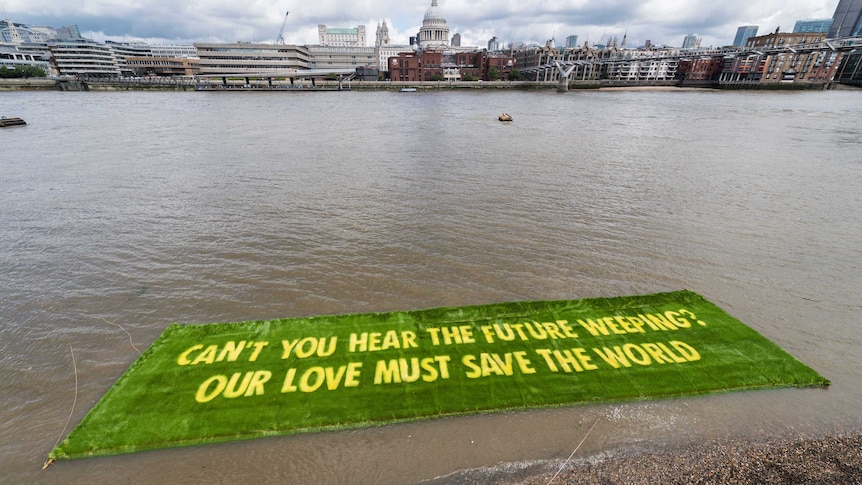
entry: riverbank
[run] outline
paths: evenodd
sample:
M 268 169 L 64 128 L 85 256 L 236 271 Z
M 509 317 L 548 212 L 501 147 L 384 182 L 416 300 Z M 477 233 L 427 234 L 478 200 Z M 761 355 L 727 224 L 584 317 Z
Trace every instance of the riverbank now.
M 520 467 L 474 470 L 444 477 L 431 483 L 439 483 L 552 485 L 620 484 L 648 484 L 652 483 L 673 484 L 862 484 L 862 432 L 856 431 L 820 437 L 806 436 L 740 440 L 712 440 L 702 443 L 654 453 L 628 452 L 608 458 L 601 456 L 582 458 L 575 457 L 566 464 L 564 460 Z
M 396 81 L 353 81 L 317 80 L 314 85 L 307 83 L 297 87 L 284 80 L 273 80 L 255 79 L 247 82 L 243 79 L 231 79 L 225 87 L 220 84 L 206 84 L 201 86 L 203 91 L 301 92 L 354 91 L 387 91 L 398 92 L 405 88 L 419 92 L 430 91 L 490 90 L 495 91 L 515 90 L 528 91 L 559 89 L 559 83 L 555 81 L 433 81 L 416 82 Z M 194 80 L 188 79 L 175 81 L 169 78 L 122 78 L 79 82 L 72 79 L 32 79 L 0 79 L 0 91 L 183 91 L 196 90 Z M 567 89 L 572 91 L 585 90 L 627 90 L 631 89 L 660 90 L 722 89 L 727 90 L 811 90 L 840 89 L 859 90 L 859 87 L 834 84 L 812 83 L 733 83 L 658 81 L 579 80 L 569 82 Z
M 42 78 L 27 78 L 25 79 L 0 79 L 0 92 L 5 91 L 54 91 L 58 90 L 56 81 L 52 79 Z

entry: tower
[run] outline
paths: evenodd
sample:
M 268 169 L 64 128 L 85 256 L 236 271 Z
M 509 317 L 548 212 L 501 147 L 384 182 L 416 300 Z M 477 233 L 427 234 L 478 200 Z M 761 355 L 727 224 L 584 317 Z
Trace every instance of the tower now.
M 862 0 L 840 0 L 833 16 L 833 21 L 826 38 L 850 37 L 862 33 Z
M 376 32 L 376 38 L 375 45 L 376 47 L 385 46 L 390 44 L 390 40 L 389 36 L 388 27 L 385 19 L 380 23 L 378 24 Z
M 760 27 L 753 25 L 746 26 L 740 26 L 737 31 L 733 44 L 736 47 L 741 48 L 745 47 L 749 38 L 757 36 L 757 32 Z
M 685 36 L 682 47 L 686 49 L 691 48 L 700 48 L 701 39 L 694 34 L 690 34 Z

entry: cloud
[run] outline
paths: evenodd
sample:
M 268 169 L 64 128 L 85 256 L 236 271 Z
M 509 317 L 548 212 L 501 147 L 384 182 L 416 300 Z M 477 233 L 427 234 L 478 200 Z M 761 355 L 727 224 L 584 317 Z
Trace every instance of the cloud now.
M 159 39 L 164 42 L 221 41 L 275 42 L 286 11 L 290 10 L 284 36 L 289 44 L 317 44 L 317 24 L 333 27 L 352 27 L 365 24 L 369 44 L 373 43 L 376 26 L 381 19 L 386 19 L 393 43 L 407 44 L 410 36 L 416 35 L 431 1 L 361 0 L 352 1 L 320 0 L 314 2 L 292 3 L 270 0 L 246 0 L 242 2 L 223 0 L 83 0 L 72 2 L 65 0 L 5 0 L 5 8 L 14 21 L 32 25 L 62 26 L 77 25 L 82 32 L 100 40 Z M 641 45 L 648 38 L 655 44 L 681 45 L 684 36 L 691 33 L 702 37 L 704 46 L 730 44 L 739 25 L 760 25 L 760 33 L 773 32 L 777 26 L 788 32 L 797 19 L 831 17 L 839 0 L 692 0 L 685 2 L 674 0 L 554 0 L 497 0 L 493 1 L 437 0 L 445 15 L 451 34 L 461 33 L 463 45 L 486 46 L 490 37 L 496 36 L 504 43 L 514 41 L 542 43 L 554 36 L 560 45 L 567 35 L 578 35 L 581 41 L 598 42 L 602 37 L 628 35 L 629 46 Z

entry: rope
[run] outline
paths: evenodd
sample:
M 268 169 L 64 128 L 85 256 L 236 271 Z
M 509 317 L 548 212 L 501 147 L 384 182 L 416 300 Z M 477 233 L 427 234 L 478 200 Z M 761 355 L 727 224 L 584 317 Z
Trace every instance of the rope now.
M 130 344 L 135 351 L 141 356 L 141 351 L 137 348 L 133 342 L 133 339 L 131 335 L 125 328 L 118 324 L 111 322 L 106 319 L 102 317 L 97 317 L 80 313 L 78 313 L 82 316 L 90 318 L 97 318 L 109 324 L 118 327 L 128 335 Z
M 577 446 L 555 474 L 548 482 L 547 485 L 550 485 L 557 477 L 563 469 L 568 463 L 584 442 L 593 430 L 599 421 L 598 418 L 593 424 L 589 430 Z
M 71 410 L 64 426 L 53 447 L 55 449 L 64 435 L 74 413 L 77 401 L 78 393 L 78 374 L 74 351 L 72 346 L 70 343 L 70 354 L 71 352 L 75 381 L 75 390 L 73 402 Z M 49 458 L 43 465 L 43 470 L 49 466 L 54 462 L 54 458 Z

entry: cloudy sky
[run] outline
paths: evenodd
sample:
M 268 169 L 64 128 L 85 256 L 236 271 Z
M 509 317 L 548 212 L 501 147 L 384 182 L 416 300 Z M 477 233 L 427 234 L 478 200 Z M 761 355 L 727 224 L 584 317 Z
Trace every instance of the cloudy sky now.
M 431 0 L 319 0 L 313 1 L 263 0 L 0 0 L 0 5 L 14 22 L 37 26 L 59 27 L 76 24 L 84 36 L 97 40 L 140 40 L 156 43 L 224 42 L 275 42 L 286 11 L 290 12 L 285 31 L 285 41 L 290 44 L 317 44 L 317 24 L 343 28 L 365 25 L 369 44 L 373 44 L 377 24 L 385 18 L 392 43 L 407 44 L 410 36 L 416 34 Z M 564 45 L 567 35 L 579 35 L 579 45 L 587 41 L 593 44 L 613 36 L 621 37 L 627 32 L 628 47 L 642 46 L 647 39 L 653 43 L 680 46 L 685 35 L 692 33 L 700 36 L 704 47 L 730 45 L 739 25 L 759 25 L 759 34 L 774 32 L 779 26 L 782 31 L 791 32 L 796 19 L 831 18 L 839 0 L 461 0 L 437 0 L 447 19 L 451 35 L 461 33 L 463 45 L 486 47 L 489 39 L 495 35 L 504 45 L 509 42 L 543 43 L 553 37 L 558 45 Z

